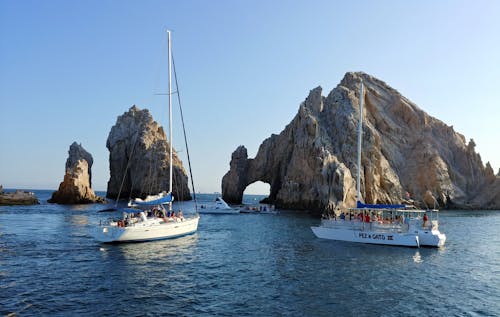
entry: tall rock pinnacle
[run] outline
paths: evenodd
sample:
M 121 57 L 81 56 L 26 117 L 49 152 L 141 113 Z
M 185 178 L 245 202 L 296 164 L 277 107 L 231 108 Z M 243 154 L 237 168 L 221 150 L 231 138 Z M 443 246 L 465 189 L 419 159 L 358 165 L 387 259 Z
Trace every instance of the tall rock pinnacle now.
M 103 198 L 96 196 L 91 187 L 91 169 L 93 162 L 92 156 L 78 143 L 74 142 L 70 147 L 69 152 L 69 156 L 66 162 L 64 179 L 60 185 L 58 191 L 54 192 L 49 202 L 63 204 L 76 204 L 97 203 L 101 203 L 105 202 Z
M 117 198 L 120 194 L 120 198 L 141 197 L 152 194 L 156 194 L 163 191 L 168 191 L 169 185 L 169 147 L 164 130 L 152 117 L 147 109 L 141 110 L 134 105 L 126 112 L 117 119 L 116 123 L 112 128 L 108 137 L 106 145 L 109 151 L 110 180 L 108 181 L 107 198 Z M 191 198 L 188 186 L 188 178 L 182 163 L 174 149 L 173 156 L 173 194 L 176 200 L 187 200 Z

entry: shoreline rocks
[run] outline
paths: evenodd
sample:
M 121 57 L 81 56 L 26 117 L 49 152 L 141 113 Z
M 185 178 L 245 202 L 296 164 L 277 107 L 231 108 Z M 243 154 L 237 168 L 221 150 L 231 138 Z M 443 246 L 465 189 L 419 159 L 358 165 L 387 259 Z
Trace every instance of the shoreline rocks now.
M 40 204 L 38 199 L 34 193 L 25 191 L 17 190 L 14 192 L 4 192 L 3 188 L 0 184 L 0 205 L 6 206 L 13 205 L 33 205 Z
M 359 90 L 361 79 L 365 86 L 361 178 L 361 197 L 365 203 L 397 204 L 409 198 L 422 208 L 431 207 L 468 209 L 473 208 L 500 209 L 500 177 L 494 173 L 489 163 L 484 166 L 472 139 L 468 143 L 464 136 L 454 131 L 452 127 L 429 115 L 386 83 L 362 72 L 348 72 L 338 86 L 325 97 L 320 86 L 311 90 L 308 97 L 301 103 L 298 113 L 279 135 L 272 135 L 261 143 L 256 158 L 248 158 L 246 148 L 242 145 L 233 152 L 229 169 L 222 181 L 222 198 L 229 203 L 241 203 L 243 192 L 248 185 L 260 180 L 271 185 L 269 199 L 277 208 L 294 209 L 305 209 L 320 212 L 355 206 L 356 199 L 357 151 L 357 136 L 359 112 Z
M 69 156 L 66 162 L 64 180 L 60 184 L 59 189 L 52 194 L 52 196 L 48 201 L 49 203 L 68 204 L 79 204 L 106 203 L 105 199 L 96 195 L 91 187 L 91 169 L 93 162 L 92 156 L 83 148 L 81 144 L 74 142 L 70 147 L 68 152 Z

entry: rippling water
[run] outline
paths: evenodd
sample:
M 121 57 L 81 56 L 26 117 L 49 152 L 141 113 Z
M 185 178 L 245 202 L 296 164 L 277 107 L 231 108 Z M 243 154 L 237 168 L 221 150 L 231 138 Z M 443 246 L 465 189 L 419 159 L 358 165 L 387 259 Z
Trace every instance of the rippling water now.
M 446 211 L 441 213 L 441 228 L 448 236 L 446 247 L 441 249 L 417 249 L 355 244 L 316 239 L 309 228 L 320 221 L 309 216 L 290 213 L 274 215 L 202 215 L 197 234 L 177 239 L 135 244 L 107 245 L 96 243 L 88 233 L 90 226 L 106 215 L 95 213 L 103 206 L 63 206 L 44 204 L 37 206 L 15 207 L 0 207 L 0 315 L 15 313 L 22 316 L 118 315 L 135 316 L 171 315 L 176 316 L 384 316 L 500 316 L 500 212 Z M 42 200 L 48 198 L 49 192 L 39 191 L 38 195 Z

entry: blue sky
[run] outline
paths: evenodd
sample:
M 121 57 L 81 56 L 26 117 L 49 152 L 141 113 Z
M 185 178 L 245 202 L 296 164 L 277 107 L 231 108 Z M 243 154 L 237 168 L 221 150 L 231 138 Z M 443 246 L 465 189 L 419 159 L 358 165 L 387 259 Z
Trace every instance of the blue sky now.
M 141 108 L 148 108 L 162 125 L 167 121 L 166 98 L 154 94 L 166 91 L 166 27 L 173 29 L 173 46 L 187 126 L 197 190 L 204 192 L 220 191 L 221 178 L 228 171 L 231 153 L 240 144 L 246 145 L 252 158 L 261 142 L 271 134 L 281 132 L 294 116 L 310 90 L 320 85 L 326 94 L 337 85 L 347 71 L 364 71 L 385 81 L 430 114 L 451 125 L 468 139 L 473 138 L 484 163 L 490 161 L 496 173 L 500 167 L 499 127 L 500 27 L 500 2 L 496 1 L 163 1 L 52 1 L 0 0 L 0 182 L 4 187 L 56 189 L 63 178 L 68 149 L 73 140 L 81 143 L 94 157 L 93 188 L 105 191 L 109 173 L 106 139 L 117 117 L 134 104 Z M 261 184 L 248 189 L 247 193 L 265 192 L 267 188 Z M 173 145 L 181 151 L 183 147 L 178 138 Z M 173 135 L 180 137 L 178 126 Z

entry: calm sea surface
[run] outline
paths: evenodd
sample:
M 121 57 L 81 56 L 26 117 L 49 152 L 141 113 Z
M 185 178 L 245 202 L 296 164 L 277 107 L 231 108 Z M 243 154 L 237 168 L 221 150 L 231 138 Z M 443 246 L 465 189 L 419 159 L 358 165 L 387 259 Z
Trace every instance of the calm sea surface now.
M 290 212 L 276 215 L 243 214 L 237 215 L 202 215 L 197 234 L 176 239 L 134 244 L 106 245 L 95 242 L 88 233 L 89 227 L 111 214 L 97 214 L 102 205 L 78 206 L 63 206 L 46 204 L 50 191 L 36 191 L 43 205 L 20 207 L 0 207 L 0 316 L 12 313 L 22 316 L 158 316 L 440 316 L 500 316 L 500 212 L 464 211 L 445 211 L 441 213 L 440 226 L 447 236 L 446 247 L 441 249 L 419 249 L 366 245 L 316 239 L 309 226 L 319 224 L 319 219 Z M 208 201 L 212 196 L 202 195 L 202 200 Z

